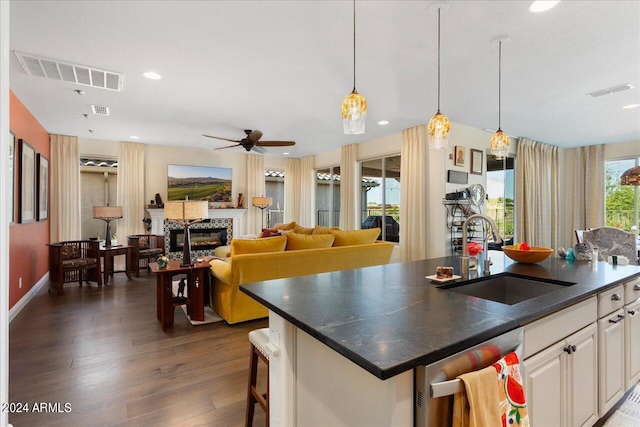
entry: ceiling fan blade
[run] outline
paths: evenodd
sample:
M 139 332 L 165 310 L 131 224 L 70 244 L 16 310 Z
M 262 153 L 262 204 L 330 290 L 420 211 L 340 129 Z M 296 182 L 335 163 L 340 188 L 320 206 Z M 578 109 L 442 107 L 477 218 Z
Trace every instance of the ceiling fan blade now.
M 295 141 L 260 141 L 256 143 L 256 145 L 261 146 L 277 147 L 282 146 L 291 146 L 295 145 Z
M 240 146 L 243 145 L 239 143 L 234 145 L 222 147 L 216 148 L 214 149 L 217 150 L 231 148 Z
M 254 130 L 250 132 L 247 137 L 248 140 L 255 143 L 256 142 L 262 137 L 262 132 L 258 130 Z
M 225 138 L 203 134 L 204 138 L 205 137 L 222 140 L 232 142 L 240 143 L 240 141 L 238 140 L 236 140 Z
M 257 145 L 254 145 L 252 148 L 252 150 L 258 153 L 262 154 L 266 153 L 267 150 Z

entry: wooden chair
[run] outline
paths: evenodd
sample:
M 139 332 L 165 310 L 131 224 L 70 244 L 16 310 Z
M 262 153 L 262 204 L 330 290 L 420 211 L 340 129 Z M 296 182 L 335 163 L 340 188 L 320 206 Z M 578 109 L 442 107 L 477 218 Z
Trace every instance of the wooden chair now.
M 100 242 L 96 240 L 79 240 L 75 241 L 67 241 L 48 244 L 49 248 L 49 257 L 50 291 L 53 287 L 57 287 L 59 295 L 63 295 L 63 284 L 77 281 L 81 287 L 84 281 L 93 281 L 97 282 L 98 286 L 102 286 L 102 279 L 100 257 Z
M 164 236 L 160 235 L 146 234 L 141 235 L 132 235 L 128 236 L 128 245 L 132 246 L 131 268 L 134 275 L 138 277 L 141 268 L 148 268 L 148 264 L 150 259 L 153 261 L 157 259 L 160 255 L 165 255 L 165 249 Z
M 636 265 L 638 262 L 637 256 L 636 236 L 632 233 L 613 227 L 602 227 L 589 230 L 585 230 L 583 234 L 583 240 L 593 246 L 598 248 L 598 260 L 603 261 L 607 261 L 608 256 L 615 255 L 621 255 L 628 258 L 630 264 Z
M 248 385 L 246 414 L 245 423 L 245 427 L 252 427 L 256 402 L 264 410 L 266 417 L 266 427 L 269 427 L 269 387 L 268 374 L 267 375 L 266 393 L 263 394 L 259 392 L 257 386 L 258 360 L 262 360 L 266 365 L 268 372 L 269 362 L 269 353 L 267 349 L 267 344 L 269 341 L 269 328 L 262 328 L 249 332 L 249 340 L 251 344 L 250 369 Z

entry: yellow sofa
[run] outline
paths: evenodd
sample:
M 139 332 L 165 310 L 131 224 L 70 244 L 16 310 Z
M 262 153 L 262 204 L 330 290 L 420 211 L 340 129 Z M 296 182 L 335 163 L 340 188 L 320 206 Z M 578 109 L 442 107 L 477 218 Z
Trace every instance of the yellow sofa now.
M 268 309 L 239 290 L 239 285 L 261 281 L 330 272 L 386 264 L 390 261 L 394 245 L 388 242 L 376 242 L 374 243 L 327 247 L 315 249 L 285 250 L 284 249 L 273 252 L 249 253 L 235 255 L 232 250 L 230 258 L 225 261 L 217 259 L 210 260 L 211 283 L 210 294 L 211 307 L 229 324 L 267 317 Z

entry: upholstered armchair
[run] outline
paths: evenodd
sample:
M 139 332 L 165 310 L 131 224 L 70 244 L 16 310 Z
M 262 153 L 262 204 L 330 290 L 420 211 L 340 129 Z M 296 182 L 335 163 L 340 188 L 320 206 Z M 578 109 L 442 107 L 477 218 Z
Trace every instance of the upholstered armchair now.
M 134 235 L 128 236 L 128 245 L 132 246 L 132 259 L 132 271 L 135 276 L 139 277 L 140 268 L 148 268 L 149 259 L 155 260 L 160 256 L 165 254 L 165 249 L 164 236 L 160 235 L 144 234 L 142 235 Z
M 53 287 L 57 287 L 59 295 L 63 295 L 63 284 L 77 281 L 81 287 L 84 281 L 93 281 L 97 282 L 98 286 L 102 286 L 102 279 L 100 257 L 100 242 L 96 240 L 79 240 L 75 241 L 67 241 L 48 244 L 49 248 L 49 257 L 50 291 Z
M 613 255 L 624 256 L 628 258 L 630 264 L 637 264 L 638 260 L 638 254 L 636 244 L 636 235 L 614 227 L 602 227 L 583 231 L 583 241 L 588 243 L 598 248 L 598 259 L 601 261 L 607 261 L 607 257 Z

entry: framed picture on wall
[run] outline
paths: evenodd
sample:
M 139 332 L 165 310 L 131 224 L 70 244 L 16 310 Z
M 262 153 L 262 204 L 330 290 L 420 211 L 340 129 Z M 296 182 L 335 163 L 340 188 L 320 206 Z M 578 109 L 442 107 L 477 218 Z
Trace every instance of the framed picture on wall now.
M 454 151 L 454 165 L 457 166 L 464 166 L 465 162 L 465 147 L 461 146 L 455 146 Z
M 34 148 L 25 141 L 19 138 L 20 153 L 19 172 L 20 194 L 19 201 L 20 223 L 27 223 L 35 220 L 36 207 L 35 190 L 35 168 L 36 164 Z
M 15 199 L 14 187 L 15 185 L 15 142 L 15 134 L 12 132 L 10 132 L 9 143 L 9 162 L 8 166 L 9 176 L 9 184 L 8 201 L 7 205 L 9 222 L 10 224 L 14 223 Z
M 471 162 L 470 173 L 477 175 L 482 175 L 483 171 L 483 153 L 481 150 L 471 149 Z
M 37 182 L 37 217 L 38 221 L 42 221 L 48 218 L 49 172 L 48 159 L 41 154 L 37 154 L 37 168 L 36 168 L 38 177 Z

